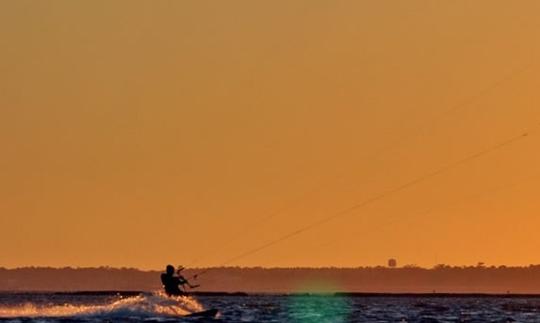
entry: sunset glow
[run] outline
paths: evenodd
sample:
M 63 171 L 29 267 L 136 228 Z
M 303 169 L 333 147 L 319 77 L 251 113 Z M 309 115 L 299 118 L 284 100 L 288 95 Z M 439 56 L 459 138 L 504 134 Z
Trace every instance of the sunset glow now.
M 41 266 L 104 266 L 161 269 L 167 262 L 186 266 L 341 267 L 385 265 L 390 257 L 400 263 L 430 267 L 441 263 L 455 265 L 524 265 L 540 263 L 540 146 L 539 1 L 400 1 L 281 1 L 129 1 L 1 1 L 0 12 L 0 267 Z

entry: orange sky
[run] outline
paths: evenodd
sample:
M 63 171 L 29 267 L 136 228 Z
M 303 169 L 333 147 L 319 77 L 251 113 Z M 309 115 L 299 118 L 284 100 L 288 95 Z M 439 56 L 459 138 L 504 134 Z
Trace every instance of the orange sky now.
M 313 1 L 36 1 L 8 0 L 0 2 L 0 266 L 130 266 L 159 269 L 167 262 L 204 266 L 217 264 L 347 208 L 533 128 L 529 136 L 326 224 L 235 262 L 231 265 L 292 266 L 351 266 L 384 264 L 389 257 L 396 257 L 400 264 L 512 264 L 540 263 L 540 199 L 540 138 L 539 75 L 540 3 L 536 1 Z M 281 212 L 263 224 L 259 219 Z

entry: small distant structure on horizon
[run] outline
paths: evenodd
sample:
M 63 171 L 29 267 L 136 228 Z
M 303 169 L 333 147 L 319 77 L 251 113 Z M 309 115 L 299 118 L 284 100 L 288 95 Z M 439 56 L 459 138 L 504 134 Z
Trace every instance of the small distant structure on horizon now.
M 388 260 L 388 267 L 392 268 L 396 268 L 397 266 L 397 260 L 393 258 L 392 258 Z

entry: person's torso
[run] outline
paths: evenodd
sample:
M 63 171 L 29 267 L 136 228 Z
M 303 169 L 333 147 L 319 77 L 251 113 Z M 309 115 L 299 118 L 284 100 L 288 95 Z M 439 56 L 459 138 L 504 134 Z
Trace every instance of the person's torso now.
M 182 293 L 178 285 L 180 283 L 179 282 L 178 278 L 170 275 L 164 274 L 161 275 L 161 280 L 164 287 L 166 293 L 169 294 L 180 294 Z

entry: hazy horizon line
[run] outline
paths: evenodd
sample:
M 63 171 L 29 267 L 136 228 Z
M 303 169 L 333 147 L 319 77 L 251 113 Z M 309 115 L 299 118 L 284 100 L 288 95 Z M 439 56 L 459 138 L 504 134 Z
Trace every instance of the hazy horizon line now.
M 217 269 L 423 269 L 458 268 L 514 268 L 521 268 L 540 267 L 540 264 L 516 265 L 500 265 L 479 263 L 475 265 L 462 265 L 440 264 L 434 265 L 430 267 L 409 264 L 393 266 L 374 265 L 358 266 L 353 267 L 351 266 L 317 266 L 261 266 L 208 266 L 184 267 L 184 270 Z M 153 268 L 141 268 L 126 266 L 120 266 L 122 267 L 105 265 L 95 266 L 56 266 L 34 265 L 29 265 L 25 266 L 9 267 L 0 266 L 0 270 L 42 269 L 73 269 L 77 270 L 86 269 L 101 269 L 124 270 L 136 270 L 144 272 L 163 271 L 163 268 L 159 269 Z

